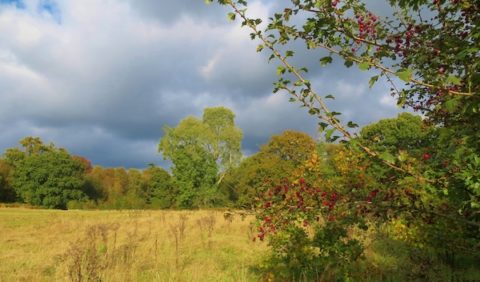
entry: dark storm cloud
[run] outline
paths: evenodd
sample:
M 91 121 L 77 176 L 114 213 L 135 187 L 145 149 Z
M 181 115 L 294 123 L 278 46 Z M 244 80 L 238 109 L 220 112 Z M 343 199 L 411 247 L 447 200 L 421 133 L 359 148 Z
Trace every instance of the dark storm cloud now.
M 14 5 L 2 6 L 0 14 L 0 151 L 13 146 L 24 136 L 33 135 L 66 148 L 74 154 L 83 155 L 96 164 L 112 166 L 144 167 L 150 162 L 166 165 L 156 149 L 164 125 L 174 126 L 187 115 L 201 116 L 204 107 L 224 105 L 234 110 L 238 124 L 244 132 L 244 150 L 248 155 L 254 152 L 274 134 L 278 134 L 287 129 L 303 130 L 317 137 L 315 122 L 299 105 L 291 104 L 285 94 L 271 95 L 277 62 L 267 63 L 268 53 L 255 53 L 256 43 L 249 40 L 249 30 L 240 29 L 238 22 L 227 22 L 224 8 L 217 5 L 205 6 L 203 1 L 135 1 L 131 0 L 103 1 L 50 1 L 56 8 L 56 16 L 38 10 L 39 0 L 30 0 L 21 9 Z M 340 108 L 352 119 L 367 123 L 382 117 L 394 115 L 397 111 L 381 87 L 368 91 L 366 74 L 354 70 L 346 71 L 340 63 L 324 69 L 318 68 L 319 51 L 299 52 L 294 64 L 311 67 L 310 78 L 322 93 L 330 91 L 338 93 L 338 99 L 333 106 Z M 264 18 L 279 6 L 278 1 L 251 2 L 249 8 L 253 15 Z

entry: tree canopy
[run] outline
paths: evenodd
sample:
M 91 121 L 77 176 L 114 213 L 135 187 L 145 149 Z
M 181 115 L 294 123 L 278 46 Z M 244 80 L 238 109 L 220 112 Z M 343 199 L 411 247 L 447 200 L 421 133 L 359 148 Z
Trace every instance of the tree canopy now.
M 65 150 L 51 145 L 44 145 L 39 138 L 28 137 L 21 140 L 22 149 L 14 148 L 8 150 L 5 154 L 7 162 L 14 168 L 11 177 L 11 183 L 17 195 L 24 201 L 29 204 L 53 208 L 66 208 L 67 203 L 72 200 L 81 200 L 85 198 L 83 173 L 85 169 L 83 164 L 73 159 L 71 155 Z
M 306 161 L 309 160 L 316 150 L 316 143 L 308 134 L 291 130 L 287 130 L 278 135 L 272 136 L 268 143 L 260 147 L 260 151 L 242 161 L 238 167 L 233 169 L 228 172 L 223 183 L 221 185 L 221 189 L 228 191 L 231 200 L 241 207 L 250 208 L 258 203 L 259 197 L 266 187 L 275 183 L 280 183 L 283 179 L 292 177 L 295 169 Z
M 223 107 L 205 108 L 203 120 L 193 117 L 188 117 L 183 120 L 174 128 L 166 127 L 158 148 L 165 158 L 170 159 L 173 164 L 172 170 L 173 180 L 179 191 L 178 206 L 184 207 L 207 206 L 219 201 L 216 191 L 217 181 L 222 179 L 226 170 L 238 164 L 241 154 L 241 142 L 242 134 L 240 129 L 235 126 L 233 112 Z

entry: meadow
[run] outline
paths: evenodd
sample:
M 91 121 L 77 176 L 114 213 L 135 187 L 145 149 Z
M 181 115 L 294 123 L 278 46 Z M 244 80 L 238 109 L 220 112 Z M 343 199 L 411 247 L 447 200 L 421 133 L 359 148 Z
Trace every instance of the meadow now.
M 16 208 L 0 208 L 0 281 L 154 281 L 256 281 L 260 279 L 255 269 L 261 261 L 266 249 L 266 243 L 253 242 L 252 216 L 237 216 L 225 218 L 223 211 L 213 210 L 189 211 L 143 211 L 139 210 L 111 211 L 48 210 Z
M 189 210 L 185 211 L 163 210 L 119 210 L 115 211 L 81 210 L 58 210 L 0 207 L 0 282 L 21 281 L 213 281 L 276 281 L 274 275 L 279 269 L 268 269 L 266 264 L 269 253 L 267 243 L 251 239 L 257 235 L 253 216 L 236 213 L 232 216 L 225 216 L 225 210 Z M 443 263 L 432 258 L 412 257 L 412 250 L 400 240 L 392 240 L 392 234 L 399 235 L 398 231 L 374 229 L 366 233 L 350 234 L 363 242 L 366 248 L 362 259 L 350 265 L 351 281 L 448 281 L 454 278 L 464 281 L 480 280 L 480 271 L 475 267 L 461 267 L 453 272 Z M 340 278 L 327 271 L 319 274 L 316 281 L 335 281 Z M 304 277 L 299 277 L 293 281 L 310 281 Z

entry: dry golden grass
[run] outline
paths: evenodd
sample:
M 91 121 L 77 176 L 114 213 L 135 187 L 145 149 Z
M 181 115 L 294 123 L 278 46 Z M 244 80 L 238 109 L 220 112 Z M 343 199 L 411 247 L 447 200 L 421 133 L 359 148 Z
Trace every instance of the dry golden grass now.
M 0 281 L 179 281 L 257 281 L 259 278 L 253 269 L 261 261 L 266 249 L 265 244 L 252 242 L 253 232 L 251 225 L 252 217 L 225 219 L 222 211 L 71 211 L 24 209 L 16 208 L 0 208 Z

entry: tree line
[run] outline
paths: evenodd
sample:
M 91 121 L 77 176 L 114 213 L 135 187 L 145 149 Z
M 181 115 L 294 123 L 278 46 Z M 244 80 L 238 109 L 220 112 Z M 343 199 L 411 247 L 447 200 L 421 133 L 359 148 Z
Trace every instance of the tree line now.
M 170 174 L 162 168 L 155 166 L 151 166 L 143 170 L 119 168 L 106 168 L 99 166 L 92 166 L 89 160 L 83 157 L 71 155 L 67 150 L 57 147 L 53 144 L 45 145 L 39 137 L 26 137 L 20 141 L 20 147 L 7 149 L 0 161 L 0 202 L 12 202 L 23 203 L 38 207 L 64 209 L 69 208 L 99 208 L 112 209 L 158 207 L 170 207 L 168 197 L 164 197 L 161 193 L 170 189 Z
M 53 144 L 46 144 L 38 137 L 26 137 L 19 141 L 19 147 L 7 149 L 0 160 L 0 202 L 18 202 L 40 207 L 64 209 L 82 209 L 175 208 L 233 207 L 251 207 L 258 185 L 266 178 L 284 177 L 295 165 L 307 159 L 316 144 L 311 137 L 304 133 L 289 131 L 274 137 L 255 155 L 242 159 L 241 146 L 242 132 L 234 123 L 234 113 L 225 107 L 205 108 L 203 118 L 189 117 L 185 118 L 175 127 L 164 127 L 164 134 L 159 143 L 158 149 L 164 157 L 172 162 L 171 172 L 152 164 L 144 169 L 109 168 L 91 164 L 89 160 L 81 156 L 71 155 L 68 151 Z
M 297 170 L 311 160 L 313 156 L 325 163 L 338 159 L 336 153 L 343 145 L 317 142 L 306 133 L 290 130 L 274 136 L 253 155 L 242 158 L 241 149 L 242 131 L 235 125 L 233 112 L 225 107 L 205 108 L 203 118 L 189 117 L 184 119 L 175 127 L 164 127 L 164 134 L 159 143 L 159 152 L 172 162 L 171 172 L 152 164 L 143 169 L 108 168 L 92 164 L 84 157 L 71 155 L 68 151 L 53 144 L 44 144 L 39 137 L 26 137 L 19 142 L 19 147 L 7 149 L 0 160 L 0 201 L 24 203 L 35 206 L 50 208 L 93 209 L 194 208 L 217 207 L 255 208 L 266 189 L 287 179 L 293 179 Z M 388 135 L 382 142 L 392 150 L 398 146 L 417 146 L 419 151 L 423 145 L 425 132 L 420 118 L 407 114 L 402 114 L 398 118 L 377 123 L 383 129 L 377 129 L 372 125 L 364 128 L 361 133 L 370 140 L 378 140 L 377 132 Z M 393 133 L 387 123 L 403 124 Z

